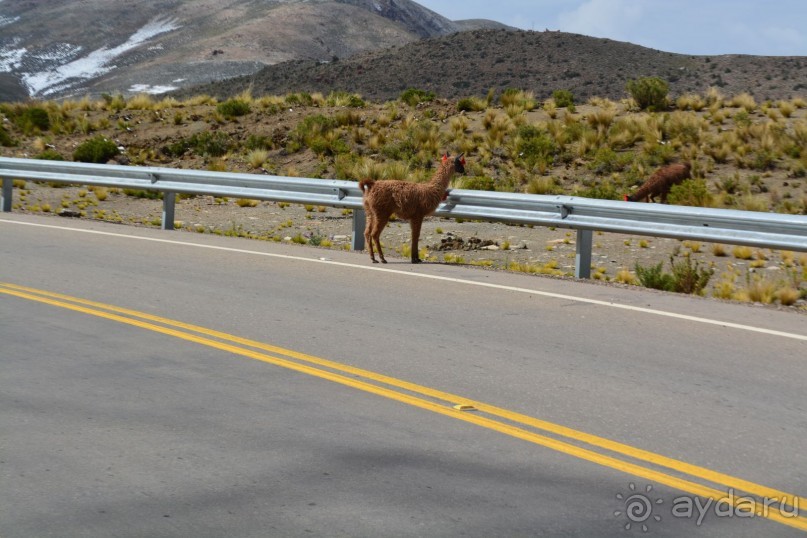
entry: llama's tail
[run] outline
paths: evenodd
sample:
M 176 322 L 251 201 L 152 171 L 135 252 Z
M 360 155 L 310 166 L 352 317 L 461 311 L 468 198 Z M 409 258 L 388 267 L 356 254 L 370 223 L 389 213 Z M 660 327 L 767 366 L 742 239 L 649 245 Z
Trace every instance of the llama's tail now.
M 365 179 L 359 181 L 359 187 L 363 193 L 369 192 L 369 191 L 373 186 L 375 184 L 375 180 L 371 179 Z

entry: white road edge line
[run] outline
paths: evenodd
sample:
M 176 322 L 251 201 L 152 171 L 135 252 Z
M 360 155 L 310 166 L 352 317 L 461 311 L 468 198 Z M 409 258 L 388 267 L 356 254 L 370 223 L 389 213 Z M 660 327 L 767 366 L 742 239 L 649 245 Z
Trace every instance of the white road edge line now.
M 250 250 L 210 245 L 167 239 L 143 237 L 133 235 L 44 224 L 0 219 L 0 223 L 4 223 L 47 228 L 128 239 L 140 240 L 230 252 L 263 256 L 297 261 L 318 263 L 363 270 L 391 273 L 409 277 L 415 277 L 475 286 L 536 295 L 619 309 L 672 318 L 775 336 L 807 341 L 807 335 L 786 332 L 730 322 L 722 321 L 653 309 L 587 298 L 512 286 L 467 280 L 457 278 L 404 271 L 383 267 L 354 264 L 314 258 L 262 252 Z

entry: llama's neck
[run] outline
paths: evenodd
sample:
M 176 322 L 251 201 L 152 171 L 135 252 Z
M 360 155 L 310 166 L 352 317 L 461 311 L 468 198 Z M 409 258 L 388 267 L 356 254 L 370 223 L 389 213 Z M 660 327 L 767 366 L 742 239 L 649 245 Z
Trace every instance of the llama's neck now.
M 635 191 L 631 197 L 634 200 L 642 200 L 654 191 L 657 186 L 655 182 L 651 180 L 649 180 Z
M 452 178 L 455 172 L 455 167 L 453 162 L 440 163 L 441 164 L 434 176 L 430 179 L 429 184 L 432 185 L 442 191 L 446 189 Z

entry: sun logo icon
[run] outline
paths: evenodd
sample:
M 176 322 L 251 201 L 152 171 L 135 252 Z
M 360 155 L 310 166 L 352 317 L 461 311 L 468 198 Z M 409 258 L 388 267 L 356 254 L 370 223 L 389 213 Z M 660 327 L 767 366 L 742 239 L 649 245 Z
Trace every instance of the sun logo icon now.
M 614 517 L 620 517 L 624 514 L 628 522 L 624 526 L 625 530 L 630 530 L 635 525 L 641 525 L 642 532 L 648 532 L 649 528 L 648 523 L 652 521 L 660 522 L 662 519 L 661 515 L 653 513 L 655 506 L 663 504 L 663 499 L 659 498 L 651 498 L 651 493 L 653 489 L 652 485 L 647 485 L 644 492 L 637 492 L 636 484 L 630 483 L 629 488 L 632 492 L 627 494 L 617 493 L 616 498 L 624 503 L 624 509 L 619 509 L 614 512 Z

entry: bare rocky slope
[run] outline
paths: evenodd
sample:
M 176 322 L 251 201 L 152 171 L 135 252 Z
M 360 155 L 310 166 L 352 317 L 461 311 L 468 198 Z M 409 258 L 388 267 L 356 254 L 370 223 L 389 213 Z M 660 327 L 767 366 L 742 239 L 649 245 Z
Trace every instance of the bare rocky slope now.
M 792 98 L 807 93 L 807 57 L 769 57 L 738 55 L 692 56 L 665 52 L 627 43 L 560 32 L 537 32 L 499 29 L 469 31 L 418 41 L 357 55 L 337 62 L 293 61 L 267 67 L 255 74 L 187 89 L 179 94 L 185 96 L 202 93 L 223 97 L 233 96 L 251 87 L 254 94 L 282 94 L 295 91 L 324 92 L 339 90 L 357 93 L 374 100 L 396 99 L 404 89 L 412 87 L 435 92 L 439 96 L 450 98 L 485 95 L 489 89 L 515 88 L 532 91 L 540 99 L 548 97 L 557 89 L 570 90 L 580 102 L 593 96 L 617 99 L 627 96 L 625 85 L 628 80 L 646 76 L 657 76 L 669 82 L 672 95 L 692 92 L 702 94 L 713 85 L 729 96 L 747 92 L 759 100 Z

